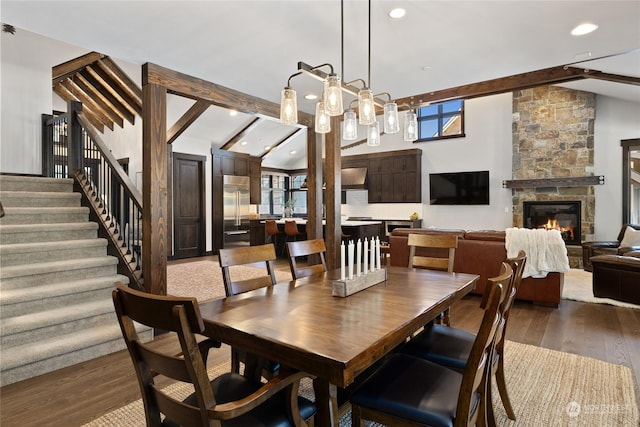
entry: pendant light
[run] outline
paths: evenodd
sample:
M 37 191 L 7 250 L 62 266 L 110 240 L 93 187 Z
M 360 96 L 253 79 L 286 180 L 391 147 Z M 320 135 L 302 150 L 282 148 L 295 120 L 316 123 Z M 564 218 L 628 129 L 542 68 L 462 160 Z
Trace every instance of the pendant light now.
M 331 131 L 330 124 L 330 116 L 327 111 L 325 107 L 325 102 L 321 100 L 321 101 L 317 102 L 316 106 L 315 117 L 315 133 L 327 133 Z
M 398 112 L 398 108 L 397 103 L 389 101 L 384 106 L 384 132 L 387 134 L 394 134 L 399 132 L 400 128 L 399 123 Z
M 357 139 L 358 123 L 356 113 L 351 109 L 344 113 L 343 120 L 343 125 L 342 136 L 344 140 L 349 140 L 349 141 Z
M 404 129 L 404 141 L 410 142 L 414 141 L 418 139 L 418 129 L 417 116 L 413 109 L 411 109 L 406 112 L 405 116 Z
M 336 74 L 330 74 L 326 79 L 324 83 L 324 102 L 327 113 L 331 116 L 338 116 L 344 113 L 341 80 Z
M 379 125 L 377 121 L 374 122 L 374 123 L 368 126 L 367 131 L 367 146 L 379 146 L 380 144 L 380 136 Z
M 368 5 L 368 75 L 367 84 L 358 92 L 359 118 L 359 123 L 363 125 L 373 125 L 376 120 L 376 114 L 373 93 L 369 88 L 371 81 L 371 0 L 369 0 Z
M 297 124 L 298 120 L 297 96 L 295 90 L 288 86 L 282 90 L 281 97 L 280 119 L 283 124 L 288 125 L 293 125 Z

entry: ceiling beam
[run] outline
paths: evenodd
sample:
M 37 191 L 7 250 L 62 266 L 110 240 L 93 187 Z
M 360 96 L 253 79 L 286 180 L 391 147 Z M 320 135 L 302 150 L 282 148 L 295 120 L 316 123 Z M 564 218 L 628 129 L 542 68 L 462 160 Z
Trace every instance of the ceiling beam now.
M 291 139 L 298 133 L 302 131 L 302 129 L 300 128 L 295 128 L 284 137 L 274 144 L 271 145 L 271 148 L 259 156 L 259 157 L 263 158 L 281 145 L 285 143 Z
M 86 92 L 92 94 L 91 98 L 98 104 L 109 117 L 113 121 L 121 127 L 123 127 L 124 123 L 123 118 L 114 111 L 115 109 L 109 101 L 102 93 L 99 88 L 97 88 L 86 79 L 83 75 L 79 73 L 72 77 L 72 81 Z
M 413 109 L 430 103 L 454 99 L 468 99 L 498 94 L 545 85 L 563 83 L 587 78 L 601 72 L 592 70 L 585 70 L 581 68 L 558 66 L 545 69 L 484 81 L 441 90 L 419 94 L 395 100 L 398 105 L 407 104 Z
M 150 63 L 145 63 L 146 71 L 143 75 L 143 84 L 157 84 L 166 88 L 170 94 L 171 93 L 194 99 L 206 100 L 215 105 L 230 109 L 234 109 L 249 114 L 255 114 L 277 119 L 280 115 L 280 105 L 257 97 L 251 96 L 241 92 L 194 77 Z M 299 124 L 309 127 L 314 125 L 313 121 L 314 116 L 304 112 L 298 111 Z
M 141 90 L 115 62 L 108 57 L 105 57 L 97 62 L 98 66 L 118 84 L 115 86 L 124 91 L 131 100 L 132 105 L 138 114 L 141 112 L 142 92 Z
M 249 134 L 253 130 L 264 120 L 259 117 L 254 117 L 246 126 L 232 137 L 225 143 L 222 145 L 221 149 L 228 150 L 232 147 L 243 138 Z
M 105 73 L 103 69 L 98 66 L 88 66 L 84 69 L 99 82 L 112 97 L 116 99 L 123 109 L 129 112 L 125 118 L 134 126 L 135 115 L 138 114 L 135 104 L 125 92 L 117 84 L 111 77 L 109 74 Z
M 167 144 L 171 144 L 173 142 L 198 118 L 206 111 L 210 104 L 207 102 L 199 100 L 194 103 L 176 122 L 167 132 Z
M 63 63 L 52 67 L 52 85 L 54 86 L 61 81 L 74 74 L 83 68 L 103 58 L 105 56 L 97 52 L 90 52 L 90 53 Z
M 640 78 L 637 77 L 613 74 L 598 71 L 588 75 L 588 78 L 591 78 L 601 80 L 609 81 L 619 83 L 635 85 L 640 85 Z

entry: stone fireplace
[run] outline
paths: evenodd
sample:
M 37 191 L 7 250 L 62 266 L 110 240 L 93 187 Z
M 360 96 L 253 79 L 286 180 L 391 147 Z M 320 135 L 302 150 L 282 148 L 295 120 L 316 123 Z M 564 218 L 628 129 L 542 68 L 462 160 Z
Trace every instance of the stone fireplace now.
M 525 219 L 524 206 L 531 202 L 546 204 L 550 206 L 562 206 L 568 202 L 577 203 L 579 211 L 577 216 L 578 226 L 574 238 L 567 242 L 570 266 L 574 268 L 582 268 L 582 255 L 580 246 L 581 242 L 593 239 L 595 214 L 595 194 L 593 185 L 557 184 L 559 178 L 583 177 L 593 175 L 594 151 L 595 94 L 553 86 L 542 86 L 536 88 L 514 91 L 513 96 L 513 136 L 512 183 L 513 225 L 517 227 L 527 227 L 526 221 L 533 221 L 529 218 Z M 520 186 L 516 183 L 528 180 L 530 185 Z
M 523 201 L 523 227 L 533 229 L 555 229 L 559 231 L 566 245 L 581 245 L 581 201 L 546 201 L 542 202 L 532 201 Z

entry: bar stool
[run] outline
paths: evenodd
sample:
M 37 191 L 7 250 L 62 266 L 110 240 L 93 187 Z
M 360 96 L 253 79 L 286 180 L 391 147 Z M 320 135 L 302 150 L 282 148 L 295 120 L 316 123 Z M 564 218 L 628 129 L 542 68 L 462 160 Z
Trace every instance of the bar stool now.
M 265 220 L 265 230 L 267 237 L 265 243 L 273 243 L 277 253 L 278 241 L 278 236 L 284 233 L 279 229 L 275 220 Z
M 285 220 L 284 231 L 286 236 L 285 243 L 285 247 L 287 242 L 289 241 L 289 237 L 293 237 L 293 241 L 297 241 L 297 237 L 306 234 L 299 230 L 296 222 L 292 220 Z M 283 247 L 283 253 L 284 251 L 284 245 Z

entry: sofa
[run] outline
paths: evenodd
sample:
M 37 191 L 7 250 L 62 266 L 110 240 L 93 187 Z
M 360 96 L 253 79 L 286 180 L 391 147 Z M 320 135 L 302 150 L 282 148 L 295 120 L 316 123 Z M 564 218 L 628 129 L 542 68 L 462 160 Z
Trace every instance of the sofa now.
M 478 274 L 480 278 L 473 293 L 481 295 L 484 291 L 488 278 L 497 276 L 500 272 L 501 264 L 507 257 L 507 252 L 505 246 L 505 232 L 489 230 L 473 231 L 449 229 L 415 228 L 395 228 L 389 238 L 390 265 L 407 267 L 409 258 L 409 249 L 407 243 L 407 235 L 411 233 L 430 234 L 454 234 L 458 236 L 458 247 L 455 253 L 453 272 Z M 564 282 L 564 273 L 551 272 L 544 278 L 524 278 L 516 296 L 518 300 L 530 301 L 535 304 L 556 307 L 559 303 Z M 447 256 L 446 254 L 436 249 L 417 248 L 416 255 L 435 256 Z
M 640 230 L 640 225 L 630 224 L 624 224 L 622 227 L 616 240 L 606 241 L 590 241 L 582 243 L 583 255 L 583 267 L 585 271 L 593 272 L 591 260 L 592 257 L 600 255 L 621 255 L 628 252 L 636 250 L 640 250 L 640 246 L 634 246 L 631 244 L 622 244 L 628 226 L 635 230 Z
M 594 296 L 613 299 L 634 304 L 640 305 L 640 250 L 625 252 L 623 255 L 598 255 L 591 258 L 593 270 L 592 283 Z

